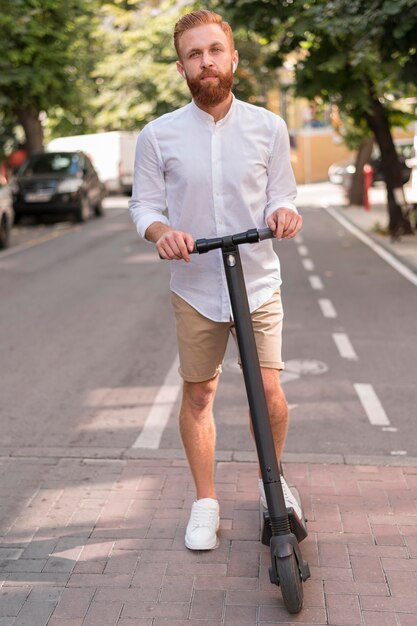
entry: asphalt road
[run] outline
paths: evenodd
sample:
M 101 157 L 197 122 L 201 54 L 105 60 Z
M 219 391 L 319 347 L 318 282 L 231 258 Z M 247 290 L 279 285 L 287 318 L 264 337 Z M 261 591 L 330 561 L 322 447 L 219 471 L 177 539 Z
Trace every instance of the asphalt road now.
M 126 198 L 109 198 L 104 217 L 84 224 L 27 225 L 14 231 L 11 249 L 0 254 L 1 312 L 0 346 L 1 372 L 1 454 L 25 457 L 79 456 L 83 458 L 183 456 L 177 430 L 177 415 L 180 384 L 176 371 L 176 346 L 168 293 L 169 264 L 160 262 L 150 244 L 139 241 L 128 215 Z M 324 209 L 305 208 L 303 234 L 294 241 L 277 243 L 284 276 L 283 296 L 285 309 L 284 355 L 287 366 L 283 379 L 292 415 L 285 456 L 292 460 L 361 461 L 377 457 L 403 463 L 417 455 L 415 431 L 417 341 L 416 332 L 417 289 L 336 222 Z M 248 433 L 246 401 L 240 372 L 235 363 L 235 348 L 230 345 L 215 407 L 218 435 L 218 458 L 254 459 L 252 443 Z

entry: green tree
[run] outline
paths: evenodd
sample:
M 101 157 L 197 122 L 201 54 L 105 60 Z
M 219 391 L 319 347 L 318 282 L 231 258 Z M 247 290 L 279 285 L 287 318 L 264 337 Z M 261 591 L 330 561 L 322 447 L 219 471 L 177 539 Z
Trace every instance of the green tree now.
M 161 2 L 107 2 L 103 7 L 101 17 L 101 38 L 105 52 L 95 69 L 94 74 L 98 91 L 92 102 L 96 110 L 95 127 L 100 131 L 121 129 L 132 130 L 139 128 L 152 119 L 185 104 L 189 99 L 186 85 L 175 69 L 175 51 L 172 41 L 173 28 L 181 11 L 176 0 L 165 0 Z
M 94 87 L 86 87 L 93 68 L 98 47 L 94 37 L 97 3 L 92 0 L 0 0 L 0 106 L 6 119 L 15 119 L 24 129 L 28 153 L 43 149 L 43 129 L 40 114 L 47 115 L 59 107 L 63 113 L 71 111 L 73 115 L 83 116 L 84 95 Z
M 94 71 L 98 92 L 91 102 L 96 111 L 94 123 L 96 129 L 101 131 L 121 129 L 136 130 L 152 119 L 186 104 L 190 101 L 190 95 L 186 84 L 176 70 L 175 62 L 177 57 L 173 43 L 173 33 L 174 25 L 181 15 L 200 6 L 192 1 L 165 0 L 150 2 L 115 0 L 104 4 L 101 15 L 100 37 L 105 52 Z M 237 96 L 258 104 L 264 104 L 270 81 L 265 63 L 266 51 L 255 36 L 240 28 L 236 34 L 239 48 L 243 53 L 236 75 L 234 92 Z
M 395 190 L 402 187 L 400 166 L 391 133 L 394 116 L 397 122 L 401 113 L 397 105 L 400 98 L 416 93 L 417 73 L 417 1 L 413 0 L 275 0 L 266 3 L 262 0 L 224 0 L 220 4 L 230 11 L 234 19 L 261 34 L 268 40 L 277 42 L 277 50 L 270 64 L 279 66 L 290 52 L 295 60 L 296 93 L 311 99 L 318 97 L 323 101 L 337 104 L 343 113 L 350 117 L 358 127 L 364 123 L 374 135 L 381 151 L 382 167 L 387 187 L 390 232 L 393 237 L 410 230 L 409 222 L 404 215 Z

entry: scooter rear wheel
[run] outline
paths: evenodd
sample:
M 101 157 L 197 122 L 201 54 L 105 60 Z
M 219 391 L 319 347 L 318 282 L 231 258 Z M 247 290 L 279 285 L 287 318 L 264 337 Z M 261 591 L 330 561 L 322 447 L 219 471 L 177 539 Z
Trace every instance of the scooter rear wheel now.
M 285 557 L 275 557 L 275 564 L 277 576 L 279 580 L 279 584 L 285 606 L 289 613 L 294 614 L 300 612 L 303 606 L 303 590 L 302 581 L 295 553 L 293 553 L 289 556 Z

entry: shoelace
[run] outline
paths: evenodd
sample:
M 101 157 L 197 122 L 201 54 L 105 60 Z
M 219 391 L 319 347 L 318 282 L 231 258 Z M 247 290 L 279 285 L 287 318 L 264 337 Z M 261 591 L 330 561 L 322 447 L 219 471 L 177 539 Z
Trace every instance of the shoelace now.
M 214 523 L 216 515 L 216 510 L 212 509 L 206 509 L 194 507 L 192 511 L 192 525 L 193 529 L 201 527 L 209 527 Z

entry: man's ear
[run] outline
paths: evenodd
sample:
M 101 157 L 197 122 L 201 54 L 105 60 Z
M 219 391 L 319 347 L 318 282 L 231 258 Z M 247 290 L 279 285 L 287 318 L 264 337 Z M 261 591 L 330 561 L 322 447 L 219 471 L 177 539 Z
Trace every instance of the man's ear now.
M 178 60 L 176 63 L 176 65 L 177 69 L 180 74 L 183 78 L 186 78 L 185 73 L 185 71 L 182 65 Z

